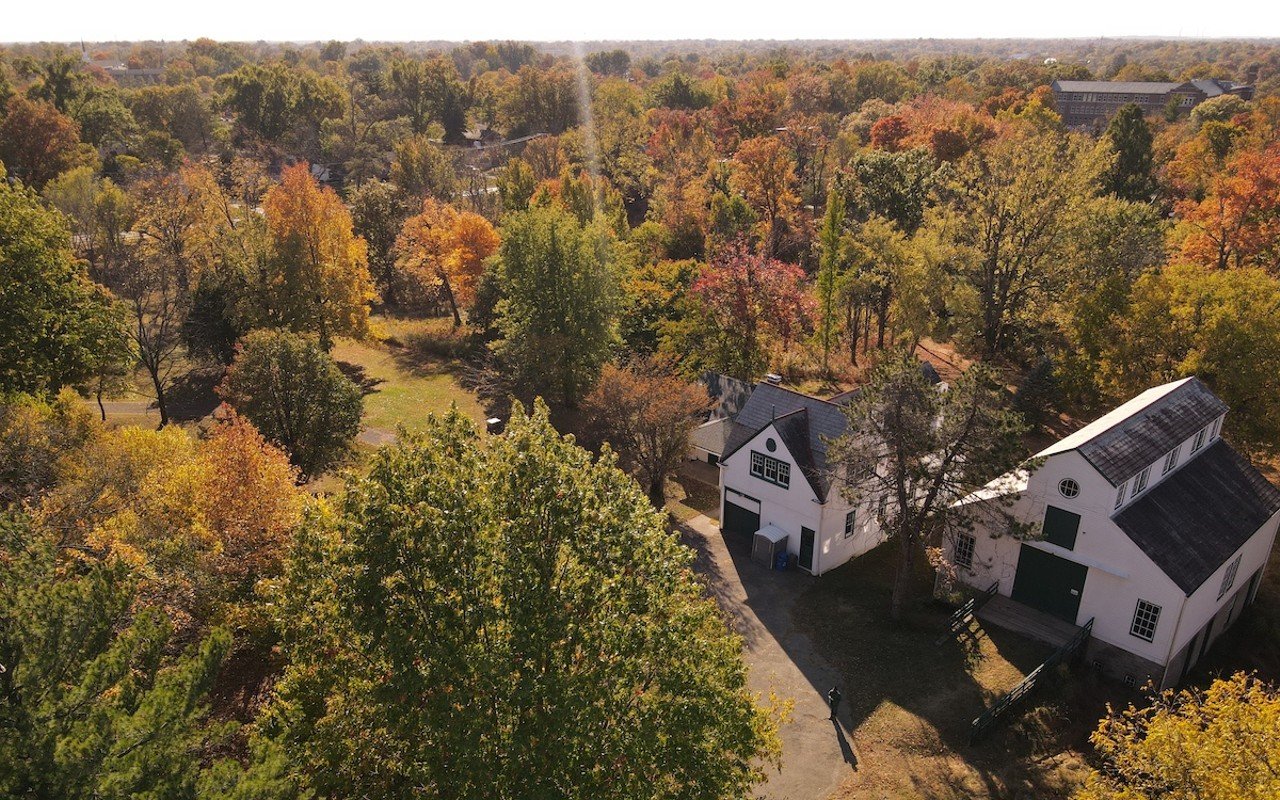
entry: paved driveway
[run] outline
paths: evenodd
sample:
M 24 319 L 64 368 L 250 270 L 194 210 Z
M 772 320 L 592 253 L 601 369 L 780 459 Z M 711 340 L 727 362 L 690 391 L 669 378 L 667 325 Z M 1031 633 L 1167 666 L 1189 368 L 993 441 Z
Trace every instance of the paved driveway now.
M 825 695 L 838 676 L 814 650 L 808 637 L 795 631 L 792 616 L 795 598 L 812 578 L 798 571 L 774 572 L 750 561 L 746 541 L 726 540 L 713 520 L 700 515 L 681 526 L 684 541 L 698 552 L 697 569 L 709 578 L 712 591 L 745 641 L 751 688 L 765 697 L 772 691 L 795 702 L 790 722 L 782 727 L 782 771 L 772 771 L 767 782 L 756 792 L 759 797 L 771 800 L 820 800 L 831 794 L 856 768 L 856 745 L 850 740 L 846 725 L 830 722 Z

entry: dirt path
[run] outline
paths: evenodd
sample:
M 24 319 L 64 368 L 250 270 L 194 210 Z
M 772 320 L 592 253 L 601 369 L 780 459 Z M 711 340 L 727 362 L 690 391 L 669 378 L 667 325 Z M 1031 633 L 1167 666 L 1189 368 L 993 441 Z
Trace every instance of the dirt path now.
M 713 520 L 699 515 L 681 526 L 685 542 L 698 552 L 697 567 L 707 577 L 718 602 L 733 618 L 737 631 L 744 637 L 752 689 L 767 698 L 770 692 L 795 701 L 791 721 L 782 728 L 782 771 L 771 771 L 768 781 L 758 789 L 756 796 L 770 800 L 813 800 L 828 797 L 857 767 L 856 747 L 848 736 L 847 721 L 838 725 L 830 720 L 824 692 L 837 680 L 837 673 L 817 654 L 807 636 L 797 631 L 792 618 L 795 598 L 810 578 L 800 573 L 770 571 L 750 561 L 744 543 L 735 543 L 732 551 Z

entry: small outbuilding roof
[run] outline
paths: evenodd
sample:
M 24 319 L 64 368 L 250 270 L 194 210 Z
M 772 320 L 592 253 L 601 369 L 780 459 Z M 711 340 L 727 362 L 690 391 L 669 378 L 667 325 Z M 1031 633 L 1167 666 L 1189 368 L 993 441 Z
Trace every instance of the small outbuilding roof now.
M 704 423 L 693 430 L 690 435 L 690 444 L 696 447 L 719 456 L 724 453 L 732 428 L 732 421 L 726 417 L 721 417 Z
M 785 531 L 773 524 L 768 524 L 756 531 L 754 535 L 762 537 L 773 543 L 782 541 L 788 538 L 789 534 Z
M 1280 507 L 1280 490 L 1273 486 L 1243 457 L 1222 440 L 1218 441 L 1115 516 L 1115 523 L 1189 596 L 1235 554 Z

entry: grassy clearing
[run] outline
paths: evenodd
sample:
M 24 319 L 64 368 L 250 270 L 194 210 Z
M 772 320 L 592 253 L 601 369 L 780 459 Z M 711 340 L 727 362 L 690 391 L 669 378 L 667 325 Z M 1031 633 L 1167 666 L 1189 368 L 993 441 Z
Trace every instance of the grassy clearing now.
M 486 418 L 485 410 L 474 395 L 461 386 L 457 377 L 458 363 L 453 356 L 461 347 L 446 320 L 411 320 L 375 317 L 374 325 L 386 338 L 382 341 L 365 341 L 339 340 L 332 353 L 348 374 L 366 389 L 363 424 L 377 438 L 389 438 L 401 424 L 408 430 L 422 429 L 429 414 L 444 414 L 454 403 L 467 416 L 480 423 Z
M 1083 672 L 1061 677 L 1058 687 L 1048 686 L 1031 697 L 1022 710 L 975 747 L 968 744 L 969 722 L 1049 655 L 1050 648 L 997 629 L 983 632 L 975 642 L 934 644 L 951 610 L 924 598 L 911 606 L 899 624 L 888 619 L 889 595 L 896 554 L 892 542 L 813 582 L 797 602 L 795 614 L 821 655 L 843 675 L 844 694 L 853 722 L 853 741 L 859 755 L 859 770 L 836 792 L 836 798 L 931 798 L 1068 798 L 1084 777 L 1084 744 L 1113 688 L 1095 686 Z M 924 568 L 919 576 L 918 595 L 927 599 L 931 582 Z

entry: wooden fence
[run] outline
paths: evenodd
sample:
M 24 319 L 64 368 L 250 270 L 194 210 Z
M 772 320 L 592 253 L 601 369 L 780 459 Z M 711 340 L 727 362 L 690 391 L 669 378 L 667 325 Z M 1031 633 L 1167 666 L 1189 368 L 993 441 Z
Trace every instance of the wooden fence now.
M 1045 662 L 1038 666 L 1017 685 L 980 716 L 972 721 L 969 742 L 971 746 L 994 725 L 997 719 L 1007 712 L 1019 701 L 1034 689 L 1042 677 L 1055 667 L 1071 659 L 1082 647 L 1090 636 L 1094 621 L 1092 617 L 1069 641 L 1052 654 Z

